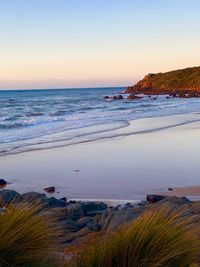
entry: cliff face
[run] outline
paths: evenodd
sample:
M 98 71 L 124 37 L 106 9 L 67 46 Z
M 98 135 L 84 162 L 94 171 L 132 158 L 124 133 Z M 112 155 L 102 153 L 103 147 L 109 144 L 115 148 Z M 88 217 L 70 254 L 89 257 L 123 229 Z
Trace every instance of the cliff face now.
M 162 73 L 154 74 L 149 74 L 147 75 L 135 85 L 127 88 L 126 93 L 137 94 L 143 93 L 144 94 L 155 94 L 153 95 L 162 94 L 197 94 L 193 96 L 200 96 L 200 67 L 192 67 L 194 68 L 189 68 Z

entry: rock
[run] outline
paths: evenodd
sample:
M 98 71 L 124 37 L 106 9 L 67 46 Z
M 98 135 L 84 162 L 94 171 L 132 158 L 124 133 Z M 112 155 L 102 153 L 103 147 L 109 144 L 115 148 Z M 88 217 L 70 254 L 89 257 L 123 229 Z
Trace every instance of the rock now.
M 60 197 L 60 201 L 67 202 L 67 198 L 66 197 L 62 197 L 61 199 Z
M 86 214 L 86 216 L 94 216 L 99 213 L 101 213 L 107 209 L 108 207 L 105 203 L 101 202 L 83 202 L 84 207 Z
M 84 226 L 83 225 L 78 223 L 70 218 L 67 219 L 67 220 L 62 223 L 62 225 L 64 228 L 66 230 L 70 232 L 77 232 L 81 230 Z
M 51 187 L 44 188 L 45 191 L 49 193 L 54 193 L 55 191 L 55 187 L 53 186 L 49 186 Z
M 67 203 L 72 204 L 78 203 L 74 200 L 71 200 Z
M 140 99 L 143 98 L 143 97 L 132 94 L 130 94 L 127 99 L 130 100 Z
M 177 98 L 177 95 L 175 93 L 171 93 L 170 96 L 170 97 L 175 98 Z
M 160 195 L 155 195 L 151 194 L 153 195 L 147 195 L 147 197 L 146 198 L 149 203 L 152 204 L 162 200 L 166 198 L 166 196 Z
M 125 224 L 127 224 L 131 222 L 136 218 L 142 213 L 144 209 L 142 208 L 134 208 L 133 207 L 126 209 L 126 208 L 115 210 L 106 211 L 100 215 L 97 215 L 94 219 L 94 225 L 99 225 L 99 229 L 102 231 L 112 231 L 117 229 Z
M 168 188 L 168 191 L 173 191 L 173 188 Z
M 3 179 L 0 179 L 0 186 L 2 186 L 7 185 L 7 181 Z
M 20 202 L 22 199 L 21 195 L 14 190 L 1 190 L 0 193 L 0 200 L 2 204 L 7 204 L 11 202 Z
M 66 206 L 67 202 L 66 204 L 66 201 L 61 200 L 63 199 L 58 199 L 54 197 L 50 197 L 52 198 L 47 198 L 47 202 L 49 206 L 55 207 L 59 207 Z
M 24 202 L 28 202 L 32 203 L 37 202 L 44 205 L 45 203 L 46 205 L 47 199 L 47 198 L 45 194 L 43 194 L 36 192 L 29 192 L 22 194 L 22 196 L 21 196 Z
M 67 217 L 72 218 L 70 219 L 77 221 L 75 220 L 79 220 L 81 217 L 85 217 L 86 215 L 86 211 L 85 211 L 83 203 L 75 202 L 77 203 L 67 205 L 66 211 Z
M 38 203 L 38 204 L 42 205 L 43 208 L 58 207 L 62 207 L 67 205 L 67 203 L 65 199 L 63 201 L 63 198 L 59 199 L 55 198 L 56 197 L 46 198 L 48 197 L 44 194 L 43 194 L 36 192 L 29 192 L 22 195 L 22 198 L 24 202 L 34 203 Z
M 104 99 L 110 100 L 108 99 L 113 100 L 120 100 L 124 99 L 122 95 L 120 94 L 121 95 L 116 95 L 111 97 L 107 96 L 104 97 Z
M 117 98 L 118 100 L 122 100 L 123 98 L 123 96 L 122 95 L 118 95 Z

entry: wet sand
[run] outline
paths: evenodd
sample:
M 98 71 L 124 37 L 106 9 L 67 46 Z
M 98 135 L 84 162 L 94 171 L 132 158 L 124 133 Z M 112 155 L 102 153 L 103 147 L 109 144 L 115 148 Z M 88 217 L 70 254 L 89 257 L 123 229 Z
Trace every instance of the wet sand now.
M 129 132 L 123 132 L 116 137 L 115 132 L 112 138 L 97 140 L 92 142 L 45 150 L 35 151 L 1 157 L 0 160 L 0 178 L 3 178 L 10 182 L 7 188 L 16 190 L 20 192 L 35 191 L 44 192 L 43 188 L 54 185 L 56 188 L 55 196 L 66 196 L 71 199 L 108 199 L 109 201 L 113 199 L 120 200 L 139 200 L 144 199 L 147 193 L 166 192 L 170 194 L 194 196 L 200 199 L 200 144 L 199 140 L 200 134 L 200 114 L 193 114 L 191 115 L 185 115 L 169 117 L 144 119 L 133 121 L 129 127 Z M 166 190 L 170 187 L 177 188 L 169 192 Z M 154 126 L 155 130 L 148 130 L 152 125 Z

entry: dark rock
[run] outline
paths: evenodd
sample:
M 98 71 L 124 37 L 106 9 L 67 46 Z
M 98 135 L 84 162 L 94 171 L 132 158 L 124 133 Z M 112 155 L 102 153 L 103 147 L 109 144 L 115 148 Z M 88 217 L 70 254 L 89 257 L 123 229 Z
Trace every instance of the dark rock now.
M 124 99 L 122 95 L 120 94 L 121 95 L 110 96 L 112 97 L 106 96 L 105 95 L 104 99 L 109 100 L 107 99 L 114 100 L 120 100 Z
M 91 217 L 83 217 L 81 218 L 76 222 L 83 227 L 89 226 L 87 225 L 93 222 L 91 221 L 93 221 Z
M 54 207 L 61 207 L 66 205 L 66 202 L 61 200 L 54 197 L 50 197 L 52 198 L 47 198 L 46 200 L 48 205 Z
M 96 232 L 100 230 L 101 226 L 99 223 L 95 223 L 92 221 L 90 221 L 87 225 L 88 229 L 94 232 Z
M 47 200 L 47 198 L 45 194 L 43 194 L 36 192 L 29 192 L 22 194 L 22 198 L 24 202 L 31 202 L 29 203 L 33 202 L 31 203 L 37 202 L 41 204 L 46 204 Z
M 152 204 L 162 200 L 166 198 L 166 196 L 160 195 L 155 195 L 151 194 L 153 195 L 147 195 L 147 197 L 146 198 L 149 203 Z
M 94 216 L 99 213 L 101 213 L 107 209 L 108 207 L 105 203 L 101 202 L 83 202 L 84 207 L 86 214 L 86 216 Z
M 69 232 L 77 232 L 81 230 L 84 226 L 83 225 L 78 223 L 70 218 L 67 219 L 67 220 L 62 223 L 62 225 L 66 231 L 67 230 Z
M 133 204 L 129 202 L 127 203 L 126 203 L 124 207 L 127 208 L 133 207 Z
M 71 200 L 67 203 L 70 204 L 75 204 L 77 202 L 75 200 Z
M 67 216 L 76 221 L 77 220 L 81 218 L 82 217 L 86 216 L 86 213 L 83 203 L 75 202 L 77 203 L 67 205 L 66 211 L 67 215 Z
M 67 202 L 67 198 L 66 197 L 62 197 L 61 199 L 60 197 L 60 201 L 62 201 Z
M 7 181 L 3 179 L 0 179 L 0 186 L 2 186 L 7 185 Z
M 177 95 L 174 93 L 173 93 L 169 95 L 171 96 L 169 97 L 176 98 L 177 98 Z
M 118 95 L 117 98 L 118 100 L 122 100 L 123 98 L 123 96 L 122 95 Z
M 97 215 L 94 219 L 94 224 L 96 225 L 98 224 L 99 225 L 99 229 L 103 231 L 112 231 L 117 229 L 125 224 L 127 224 L 131 222 L 136 218 L 142 213 L 144 209 L 142 208 L 135 208 L 131 207 L 133 208 L 105 211 L 104 213 Z
M 23 199 L 22 198 L 20 194 L 13 190 L 1 190 L 0 193 L 0 202 L 3 204 L 7 204 L 11 202 L 19 202 Z
M 40 204 L 43 208 L 56 207 L 62 207 L 67 205 L 66 201 L 65 201 L 62 199 L 58 199 L 54 197 L 48 198 L 47 197 L 45 194 L 43 194 L 36 192 L 29 192 L 22 195 L 22 197 L 23 201 L 26 202 L 32 203 L 36 203 Z
M 168 191 L 173 191 L 173 188 L 168 188 Z
M 55 191 L 55 187 L 53 186 L 49 186 L 51 187 L 44 188 L 45 191 L 49 193 L 54 193 Z

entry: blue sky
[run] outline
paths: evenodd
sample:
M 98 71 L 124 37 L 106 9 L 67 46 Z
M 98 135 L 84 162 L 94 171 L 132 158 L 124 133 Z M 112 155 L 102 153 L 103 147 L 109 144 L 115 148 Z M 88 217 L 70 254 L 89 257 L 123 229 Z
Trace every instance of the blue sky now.
M 111 86 L 131 85 L 148 72 L 155 72 L 200 65 L 200 0 L 194 0 L 103 0 L 0 0 L 0 89 L 31 88 L 41 88 Z

